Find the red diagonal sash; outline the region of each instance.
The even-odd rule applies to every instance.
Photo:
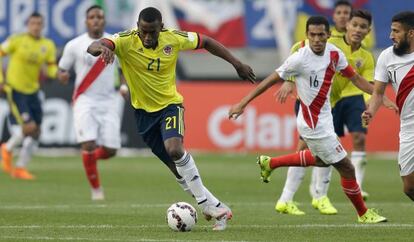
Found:
[[[73,104],[79,96],[87,90],[90,86],[102,72],[106,65],[101,57],[99,57],[95,63],[91,68],[84,78],[81,82],[77,89],[74,92],[74,93],[72,98]]]

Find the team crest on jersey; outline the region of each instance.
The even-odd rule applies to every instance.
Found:
[[[173,50],[172,46],[170,45],[168,45],[163,48],[163,53],[168,56],[172,54]]]
[[[362,65],[362,60],[360,59],[358,59],[355,64],[357,68],[360,68]]]

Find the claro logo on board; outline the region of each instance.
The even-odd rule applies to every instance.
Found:
[[[258,113],[256,107],[252,106],[247,107],[242,115],[236,120],[228,120],[228,111],[231,106],[225,105],[227,106],[221,106],[211,112],[207,122],[208,136],[212,143],[220,148],[236,148],[259,149],[294,149],[296,129],[296,118],[292,115],[281,115],[269,112],[265,113]]]

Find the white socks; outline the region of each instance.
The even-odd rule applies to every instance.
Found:
[[[192,157],[189,153],[185,152],[183,156],[178,160],[175,161],[176,166],[178,173],[182,176],[192,193],[196,200],[199,205],[203,207],[207,205],[207,199],[203,184],[197,168],[194,161]]]
[[[21,127],[17,125],[11,125],[10,132],[11,133],[11,137],[7,140],[6,145],[7,150],[10,152],[12,152],[13,151],[15,147],[19,146],[22,142],[24,137],[23,134]]]
[[[212,205],[216,206],[220,204],[220,202],[204,185],[204,191],[207,199],[208,205]],[[184,179],[185,178],[177,179],[176,177],[176,180],[179,184],[183,190],[191,196],[194,197],[194,196],[191,191]]]
[[[362,191],[362,185],[364,177],[366,164],[367,164],[366,156],[366,152],[360,151],[353,151],[351,154],[351,161],[355,168],[355,174],[357,182],[361,189]]]
[[[32,157],[32,155],[34,151],[37,147],[38,143],[38,141],[29,136],[24,138],[22,147],[19,154],[17,164],[16,162],[16,167],[21,168],[23,168],[27,166],[27,165],[30,161]]]
[[[328,191],[332,172],[332,166],[328,166],[330,167],[315,167],[313,168],[312,177],[310,185],[310,192],[312,197],[316,199],[318,199],[324,196],[327,196]]]
[[[286,179],[282,194],[281,195],[279,199],[279,202],[287,202],[292,201],[294,196],[298,189],[305,175],[306,169],[305,167],[289,167],[288,170]]]

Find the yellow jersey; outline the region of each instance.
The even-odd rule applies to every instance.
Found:
[[[370,27],[372,28],[371,30],[365,37],[362,42],[362,46],[367,49],[372,50],[375,46],[376,42],[375,41],[374,31],[373,26]],[[345,37],[345,32],[339,32],[333,25],[331,28],[331,38]]]
[[[357,51],[352,52],[351,46],[346,43],[344,37],[332,37],[327,40],[343,51],[348,62],[358,74],[365,78],[368,82],[373,82],[374,76],[374,67],[375,69],[374,59],[372,53],[361,46]],[[331,94],[331,101],[332,107],[342,98],[351,96],[360,95],[364,95],[365,100],[369,99],[370,95],[367,94],[355,86],[348,78],[344,77],[339,73],[336,73],[334,77],[333,82]]]
[[[156,112],[166,107],[171,104],[179,104],[183,102],[183,98],[178,92],[176,88],[176,67],[179,51],[184,50],[195,49],[199,47],[200,39],[198,33],[180,31],[169,29],[163,29],[159,34],[157,47],[154,49],[145,48],[138,35],[138,31],[134,29],[123,32],[114,35],[111,39],[115,47],[114,51],[118,58],[124,75],[130,89],[131,101],[132,106],[136,109],[142,109],[148,112]]]
[[[53,42],[49,39],[42,37],[37,39],[26,33],[21,34],[12,35],[1,44],[0,49],[0,56],[10,55],[10,57],[7,70],[6,79],[8,86],[15,90],[25,94],[32,94],[39,90],[39,79],[40,71],[45,63],[47,66],[47,75],[52,78],[55,78],[57,73],[56,56],[56,48]]]

